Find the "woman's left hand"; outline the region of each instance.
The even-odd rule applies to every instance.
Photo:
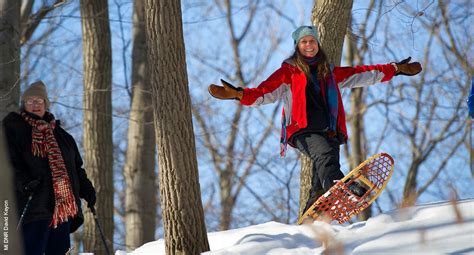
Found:
[[[397,68],[396,74],[394,75],[401,75],[412,76],[417,74],[421,72],[422,70],[421,64],[418,62],[414,62],[410,63],[411,59],[411,57],[409,57],[395,64]]]

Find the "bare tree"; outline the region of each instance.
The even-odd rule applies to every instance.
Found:
[[[134,0],[133,31],[132,70],[132,105],[130,115],[128,134],[128,144],[125,169],[124,167],[124,174],[126,183],[125,206],[125,226],[126,244],[127,250],[133,250],[145,243],[154,240],[155,236],[157,197],[157,188],[155,184],[156,177],[155,170],[155,143],[153,121],[153,115],[151,89],[147,60],[147,54],[145,30],[144,4],[143,0]]]
[[[344,37],[351,21],[351,13],[353,1],[349,0],[339,1],[341,0],[325,0],[321,1],[316,1],[312,11],[312,23],[318,28],[320,44],[328,56],[329,62],[335,65],[339,65],[341,60]],[[312,174],[312,165],[310,160],[306,156],[303,156],[301,171],[300,208],[300,216],[309,196],[309,191],[311,187]]]
[[[4,1],[0,1],[0,121],[7,115],[7,113],[18,109],[20,93],[19,79],[20,71],[20,1],[14,0],[6,0]]]
[[[153,95],[154,120],[158,153],[160,188],[160,196],[163,218],[166,254],[196,254],[209,250],[209,246],[207,236],[202,205],[191,110],[191,103],[188,85],[182,22],[181,1],[158,1],[146,0],[145,7],[146,37]]]
[[[106,239],[110,242],[113,238],[114,227],[113,218],[113,201],[112,134],[111,69],[111,42],[107,0],[80,0],[80,8],[82,20],[84,76],[84,135],[85,169],[97,192],[97,200],[96,209],[98,218],[101,222]],[[86,251],[92,251],[96,254],[105,254],[105,249],[91,213],[85,213],[84,246]],[[113,247],[111,242],[108,247]]]
[[[469,22],[463,22],[469,14],[458,11],[454,6],[469,9],[467,2],[457,4],[440,1],[436,4],[428,3],[414,7],[409,3],[398,2],[388,6],[370,1],[366,15],[359,23],[358,31],[351,33],[348,45],[347,59],[350,64],[357,65],[363,63],[363,59],[374,57],[373,49],[369,50],[369,45],[375,41],[375,34],[383,35],[385,40],[382,46],[384,55],[390,55],[390,59],[400,59],[406,55],[399,56],[400,52],[423,49],[423,57],[416,60],[423,63],[424,71],[419,75],[409,78],[409,83],[399,78],[384,86],[377,86],[378,94],[373,90],[355,89],[350,92],[351,108],[347,118],[351,128],[350,146],[345,149],[346,155],[352,168],[358,164],[357,158],[371,150],[393,144],[398,146],[390,146],[390,153],[398,153],[395,176],[400,175],[393,182],[397,182],[400,177],[405,176],[404,189],[400,201],[396,201],[395,194],[387,187],[387,192],[393,206],[401,205],[406,206],[413,205],[420,196],[431,188],[435,190],[440,198],[448,196],[445,185],[432,185],[443,182],[460,182],[452,180],[442,181],[443,171],[464,155],[462,144],[468,131],[466,127],[467,115],[463,116],[464,100],[468,92],[469,76],[474,71],[469,56],[474,44],[472,39],[459,39],[468,37],[459,37],[460,32],[468,31]],[[377,112],[381,113],[377,134],[372,134],[370,139],[366,138],[364,116],[369,110],[371,115]],[[383,33],[375,32],[383,28],[387,28],[394,25],[401,30],[382,29]],[[369,217],[371,212],[366,210],[367,214],[363,215],[362,219]],[[395,9],[402,14],[402,23]],[[396,132],[396,139],[390,136]],[[462,168],[450,171],[460,172]],[[436,65],[431,65],[436,58]],[[389,22],[393,16],[394,23]]]
[[[414,113],[410,114],[399,110],[396,116],[397,125],[392,126],[409,141],[409,147],[411,152],[403,194],[402,206],[413,205],[422,193],[426,191],[436,180],[462,146],[468,131],[466,127],[468,119],[465,109],[465,101],[469,90],[470,78],[474,73],[474,68],[472,64],[472,55],[474,43],[471,36],[467,36],[471,40],[461,40],[456,32],[469,31],[469,28],[462,28],[462,22],[455,26],[455,20],[462,20],[466,13],[448,12],[456,4],[439,1],[432,13],[424,14],[410,6],[403,6],[411,18],[416,19],[427,32],[428,38],[424,47],[424,55],[425,71],[418,80],[402,85],[400,89],[400,97],[413,109]],[[443,52],[440,56],[432,49],[436,42]],[[420,175],[421,169],[429,169],[429,174]],[[437,66],[431,65],[436,55]],[[466,2],[464,7],[467,11],[471,6]],[[436,157],[436,163],[428,163]],[[456,70],[462,70],[461,75]]]

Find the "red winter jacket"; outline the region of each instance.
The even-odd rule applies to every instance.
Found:
[[[307,126],[306,102],[305,90],[307,82],[305,74],[289,60],[286,60],[279,69],[275,71],[272,75],[255,88],[244,88],[243,93],[243,97],[240,101],[241,104],[251,106],[257,106],[274,102],[282,98],[284,102],[282,117],[282,139],[281,154],[283,157],[286,147],[286,142],[299,130]],[[372,65],[351,67],[334,67],[332,71],[338,88],[339,105],[338,109],[337,128],[338,132],[342,134],[347,141],[347,130],[345,120],[345,114],[339,89],[344,88],[365,87],[379,82],[383,82],[391,80],[395,73],[395,67],[391,64]]]

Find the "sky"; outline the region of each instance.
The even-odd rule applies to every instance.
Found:
[[[377,216],[366,221],[349,224],[340,225],[334,222],[330,224],[317,221],[306,225],[284,224],[272,221],[256,225],[224,231],[207,233],[211,251],[202,254],[209,255],[255,255],[270,254],[279,255],[283,254],[288,255],[322,254],[326,252],[330,254],[469,254],[474,253],[474,198],[455,202],[442,202],[418,205],[418,206],[394,210]],[[165,254],[163,238],[143,245],[130,253],[119,250],[115,251],[115,255],[138,255]]]

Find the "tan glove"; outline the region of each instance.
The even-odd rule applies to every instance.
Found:
[[[208,90],[210,94],[214,97],[218,99],[228,100],[229,99],[241,100],[243,96],[243,89],[239,87],[237,88],[235,87],[231,84],[222,79],[221,80],[223,86],[221,86],[213,84],[209,85]]]
[[[411,57],[409,57],[397,63],[394,63],[396,66],[397,71],[396,71],[395,75],[401,75],[412,76],[417,74],[421,72],[422,70],[421,64],[419,62],[415,62],[409,63],[411,59]]]

